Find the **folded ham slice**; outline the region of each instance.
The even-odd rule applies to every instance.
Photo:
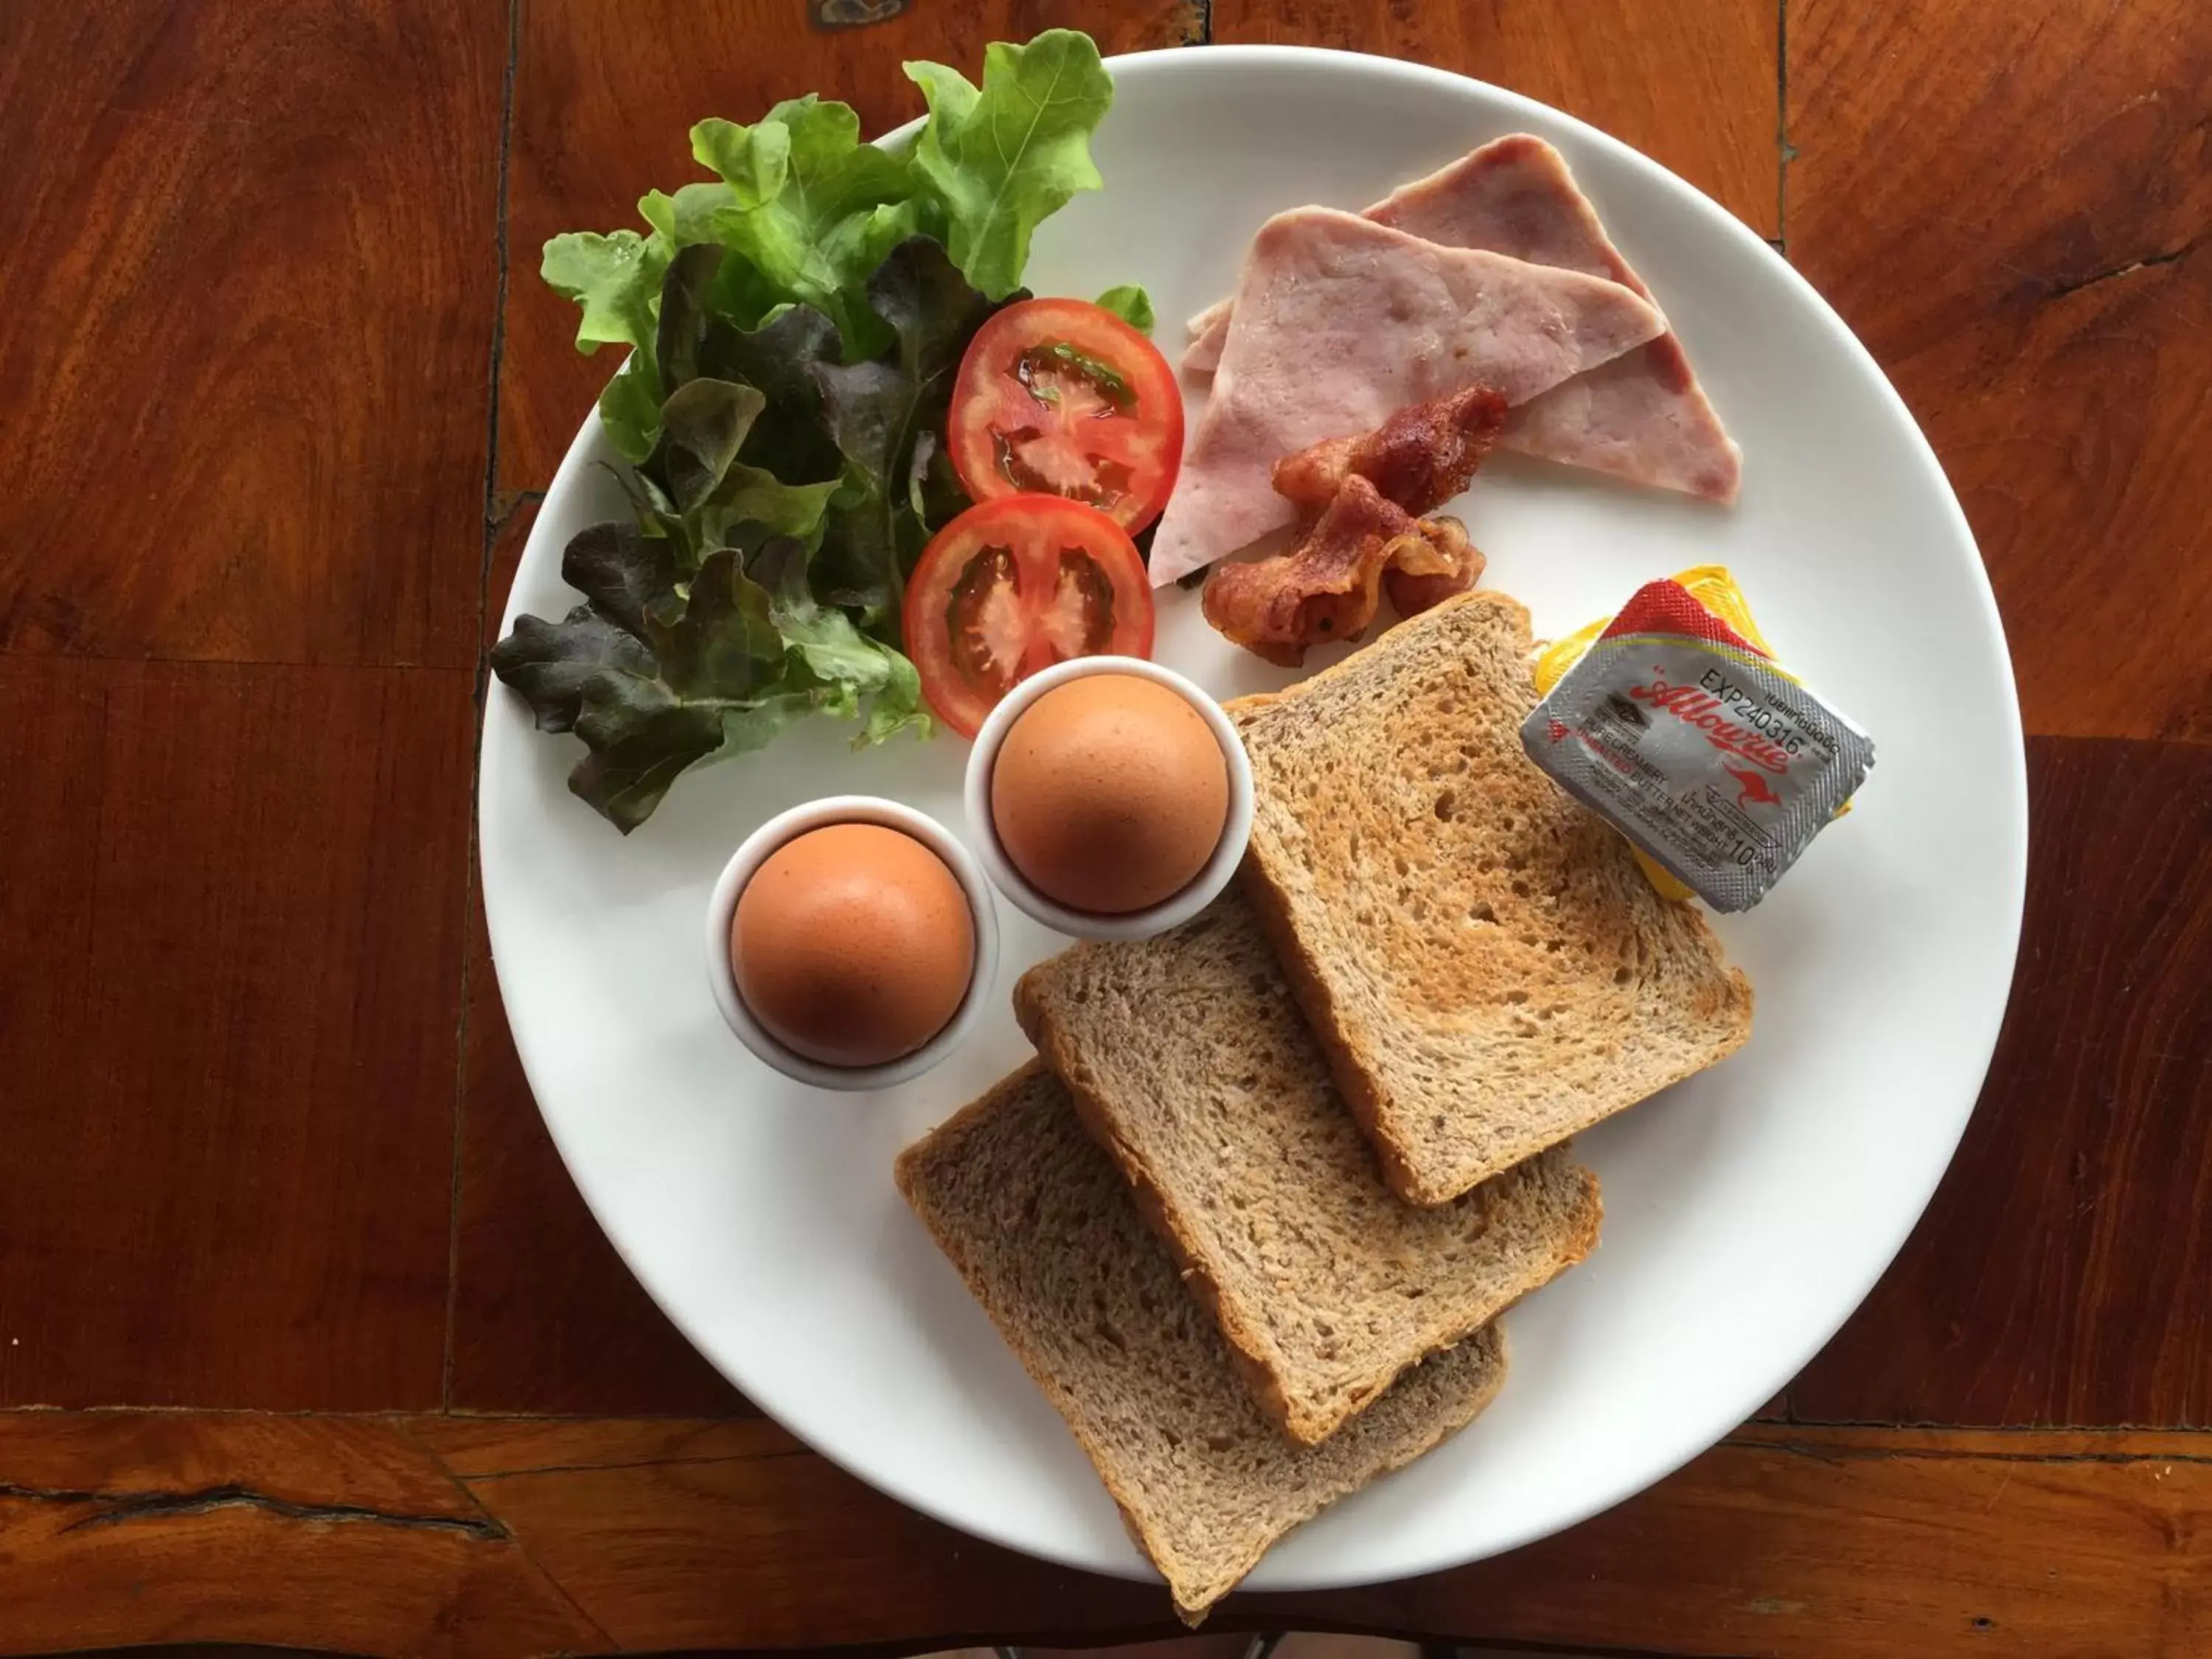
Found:
[[[1173,580],[1295,522],[1295,508],[1269,482],[1274,462],[1324,440],[1373,430],[1395,410],[1488,384],[1515,407],[1663,333],[1665,321],[1644,297],[1613,281],[1478,250],[1446,246],[1338,210],[1305,207],[1277,216],[1261,227],[1249,250],[1208,407],[1186,450],[1180,481],[1156,532],[1149,563],[1155,584]]]
[[[1677,337],[1669,333],[1518,410],[1500,440],[1503,447],[1725,502],[1736,498],[1741,458],[1698,384]],[[1497,140],[1367,209],[1363,216],[1439,244],[1485,250],[1610,279],[1650,299],[1649,291],[1609,240],[1557,150],[1532,135],[1516,134]],[[1225,300],[1191,319],[1192,343],[1182,362],[1189,374],[1212,373],[1225,344],[1233,301]]]

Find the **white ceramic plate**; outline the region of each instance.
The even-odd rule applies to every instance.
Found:
[[[1183,318],[1228,290],[1249,234],[1270,212],[1310,201],[1356,208],[1500,133],[1530,130],[1555,143],[1672,319],[1747,460],[1741,504],[1729,512],[1504,456],[1458,508],[1491,559],[1489,581],[1528,603],[1540,634],[1563,632],[1615,607],[1644,580],[1714,560],[1735,568],[1784,659],[1876,737],[1880,762],[1861,799],[1761,908],[1720,929],[1758,990],[1755,1035],[1731,1061],[1582,1139],[1607,1195],[1603,1248],[1510,1316],[1514,1367],[1499,1401],[1464,1435],[1286,1540],[1249,1580],[1254,1588],[1329,1587],[1424,1572],[1513,1547],[1615,1504],[1707,1447],[1783,1386],[1858,1304],[1907,1235],[1944,1170],[1983,1081],[2013,968],[2024,884],[2026,789],[2018,709],[1997,614],[1967,526],[1925,441],[1872,360],[1814,292],[1765,243],[1701,194],[1626,146],[1535,102],[1453,76],[1374,58],[1233,46],[1118,59],[1118,100],[1095,146],[1107,185],[1047,222],[1029,268],[1034,290],[1087,296],[1125,281],[1149,285],[1171,349]],[[684,778],[650,823],[624,841],[564,788],[580,745],[535,735],[520,699],[493,685],[482,747],[482,867],[500,982],[522,1059],[551,1133],[596,1216],[658,1303],[723,1373],[786,1426],[854,1473],[923,1511],[1007,1547],[1110,1574],[1146,1573],[1084,1457],[895,1194],[893,1154],[1025,1056],[1011,1013],[1000,1012],[942,1069],[881,1096],[811,1093],[754,1060],[718,1017],[697,957],[701,909],[730,849],[768,816],[817,794],[889,793],[963,829],[958,738],[854,756],[837,727],[791,732],[765,754]],[[507,612],[566,613],[558,552],[574,530],[625,510],[587,423],[541,508]],[[1158,657],[1224,696],[1282,678],[1209,633],[1191,593],[1164,594]],[[1059,941],[1006,905],[1000,991]]]

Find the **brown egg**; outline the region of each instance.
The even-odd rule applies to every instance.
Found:
[[[998,839],[1014,867],[1042,894],[1070,908],[1103,915],[1143,910],[1170,897],[1199,875],[1219,842],[1228,815],[1229,768],[1206,720],[1172,689],[1134,675],[1103,672],[1074,678],[1044,694],[1012,723],[994,763],[991,781],[991,811]]]
[[[749,878],[738,900],[732,930],[732,963],[739,993],[752,1015],[781,1042],[809,1060],[837,1066],[884,1064],[922,1047],[950,1022],[966,995],[975,962],[974,922],[966,896],[954,874],[933,850],[896,829],[847,823],[813,830],[781,846]]]

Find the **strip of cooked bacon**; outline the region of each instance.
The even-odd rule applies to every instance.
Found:
[[[1472,585],[1484,562],[1455,519],[1419,520],[1383,496],[1366,477],[1352,471],[1293,550],[1267,559],[1216,566],[1202,596],[1204,614],[1216,630],[1270,661],[1289,668],[1301,665],[1310,645],[1333,640],[1358,641],[1374,620],[1386,580],[1395,605],[1404,616],[1425,608]]]
[[[1357,436],[1328,440],[1276,462],[1271,477],[1274,489],[1307,514],[1319,514],[1328,506],[1348,476],[1356,474],[1371,482],[1383,498],[1418,517],[1430,513],[1464,491],[1498,437],[1509,410],[1504,396],[1487,386],[1475,386],[1449,398],[1395,410],[1376,430]]]
[[[1447,514],[1419,520],[1415,536],[1398,538],[1385,548],[1382,560],[1383,587],[1392,606],[1401,618],[1415,615],[1472,587],[1486,565],[1485,556],[1472,544],[1461,521]]]
[[[1486,562],[1456,519],[1420,517],[1465,490],[1508,412],[1505,398],[1485,386],[1400,410],[1370,434],[1323,441],[1275,464],[1273,485],[1310,521],[1292,549],[1268,558],[1215,566],[1206,584],[1202,607],[1209,623],[1225,636],[1282,666],[1299,666],[1310,645],[1327,640],[1358,640],[1372,623],[1384,589],[1400,616],[1411,616],[1473,586]]]

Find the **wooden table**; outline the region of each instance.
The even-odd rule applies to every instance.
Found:
[[[571,352],[572,311],[535,281],[536,248],[557,228],[624,223],[641,188],[685,176],[688,123],[811,87],[854,101],[873,130],[919,107],[896,64],[920,54],[973,67],[986,40],[1078,23],[1109,49],[1290,39],[1413,57],[1534,94],[1618,132],[1713,194],[1789,254],[1870,343],[1929,431],[1980,537],[2020,668],[2035,817],[2027,923],[2008,1025],[1960,1157],[1906,1252],[1845,1332],[1755,1422],[1639,1499],[1510,1559],[1395,1587],[1232,1602],[1226,1626],[1324,1626],[1663,1655],[2205,1655],[2212,1636],[2212,11],[2182,0],[2090,8],[1974,0],[917,0],[896,20],[838,35],[808,29],[800,0],[14,0],[0,14],[0,1653],[222,1640],[398,1656],[923,1644],[955,1636],[1092,1640],[1168,1629],[1164,1596],[1013,1558],[927,1522],[847,1478],[757,1416],[663,1322],[588,1219],[538,1123],[501,1018],[471,875],[471,770],[486,641],[541,489],[611,361]]]

